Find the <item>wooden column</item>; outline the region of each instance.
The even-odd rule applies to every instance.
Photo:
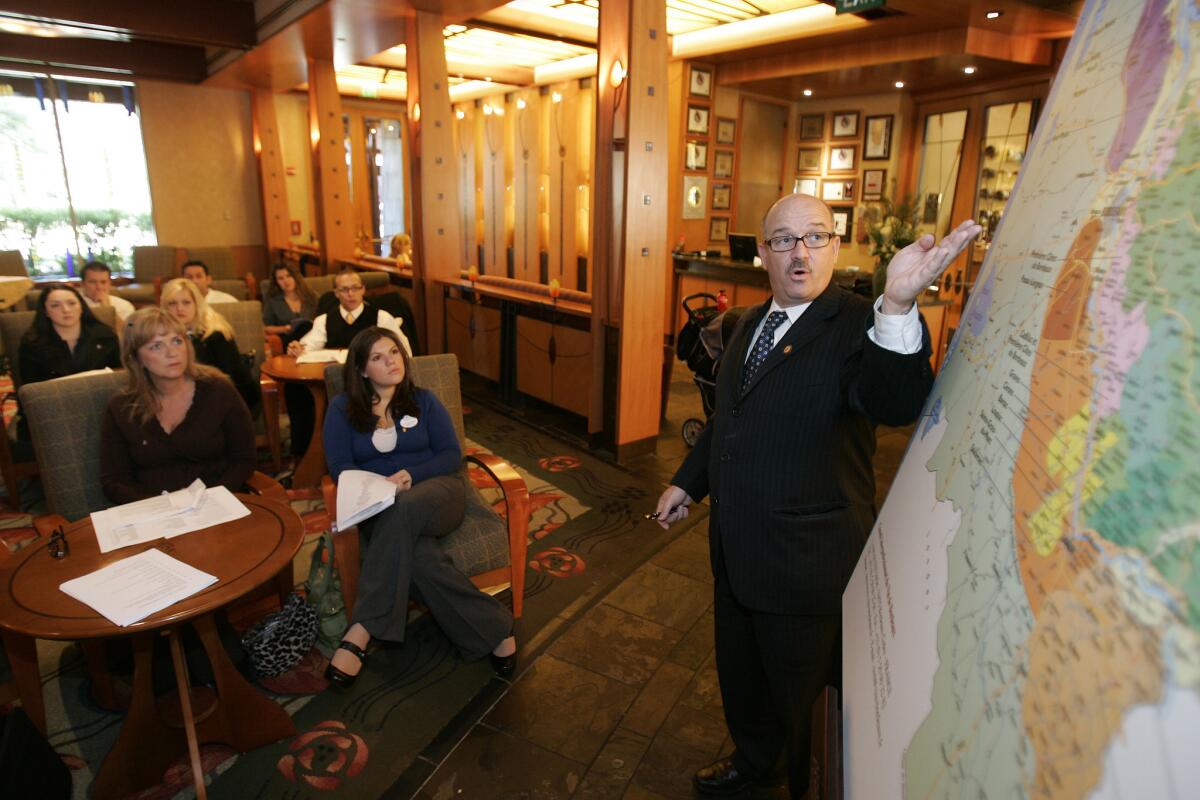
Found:
[[[414,289],[423,312],[424,339],[428,353],[445,352],[444,307],[439,278],[456,279],[463,268],[461,241],[466,232],[462,230],[452,119],[443,37],[443,20],[439,14],[415,10],[412,24],[407,27],[408,113],[413,171]]]
[[[615,0],[602,4],[599,25],[594,190],[592,203],[593,325],[595,370],[589,431],[605,433],[621,460],[653,449],[659,428],[662,389],[664,309],[668,260],[667,128],[668,124],[667,44],[664,0]],[[609,81],[613,64],[619,59],[628,74],[618,88]]]
[[[525,89],[517,93],[517,98],[509,115],[514,133],[514,163],[513,172],[514,216],[514,278],[536,282],[539,278],[539,261],[541,244],[539,236],[539,207],[541,164],[541,140],[540,111],[543,98],[536,89]],[[519,107],[523,101],[525,108]]]
[[[308,59],[309,131],[312,148],[315,209],[314,229],[318,238],[320,259],[326,269],[334,270],[337,259],[351,259],[354,255],[355,234],[354,215],[349,196],[349,184],[345,161],[345,134],[341,103],[332,62],[322,59]]]
[[[278,250],[289,246],[291,237],[284,166],[278,125],[276,117],[273,92],[256,88],[253,92],[253,131],[255,152],[258,160],[260,177],[260,191],[263,208],[267,246],[273,261]]]

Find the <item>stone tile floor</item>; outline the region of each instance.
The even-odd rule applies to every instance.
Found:
[[[560,798],[638,800],[693,798],[692,773],[733,750],[724,721],[714,661],[711,577],[706,525],[702,523],[681,535],[602,598],[590,598],[564,612],[533,663],[523,664],[511,685],[499,680],[463,739],[444,748],[445,757],[436,763],[425,755],[428,778],[422,785],[396,786],[392,796],[439,800],[462,798],[553,800]],[[698,392],[686,367],[675,365],[667,418],[655,453],[632,464],[632,472],[663,486],[687,452],[679,432],[684,418],[703,417]],[[876,463],[882,501],[912,429],[879,429],[880,451]],[[740,795],[746,798],[783,798],[784,790],[751,790]]]

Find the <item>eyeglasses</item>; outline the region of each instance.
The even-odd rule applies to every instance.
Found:
[[[799,237],[791,235],[778,236],[765,240],[772,252],[788,252],[793,250],[799,242],[803,242],[807,249],[818,249],[823,248],[829,244],[834,235],[833,233],[816,231],[805,234]]]
[[[365,286],[361,285],[356,286],[340,287],[334,290],[336,294],[351,294],[364,291]]]

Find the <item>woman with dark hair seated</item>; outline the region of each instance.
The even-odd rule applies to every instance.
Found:
[[[231,382],[220,371],[197,362],[186,328],[177,318],[162,308],[150,307],[135,312],[127,322],[122,343],[121,357],[128,374],[127,388],[109,401],[101,429],[101,477],[103,493],[114,503],[125,503],[186,487],[198,477],[208,486],[223,485],[234,491],[241,491],[255,468],[256,455],[254,430],[248,409]]]
[[[238,348],[232,327],[222,315],[209,306],[199,288],[193,281],[178,277],[168,282],[162,289],[160,305],[182,323],[191,338],[196,360],[203,364],[215,367],[229,377],[251,412],[256,412],[261,402],[261,392]]]
[[[109,326],[98,320],[76,291],[69,286],[51,286],[43,290],[39,297],[33,323],[20,342],[18,360],[21,383],[34,383],[105,367],[116,368],[120,366],[118,337]]]
[[[265,334],[280,335],[285,348],[292,341],[300,338],[311,329],[313,320],[316,315],[317,297],[296,269],[287,263],[280,262],[273,265],[270,281],[265,288],[262,312]]]
[[[506,677],[516,668],[512,613],[491,596],[479,590],[455,567],[436,539],[458,528],[465,514],[465,488],[459,471],[463,454],[448,412],[433,393],[412,384],[410,355],[394,331],[374,326],[357,334],[350,344],[344,371],[345,393],[332,400],[324,425],[324,444],[330,473],[334,480],[346,469],[364,470],[384,476],[396,486],[395,504],[359,525],[362,565],[352,623],[326,671],[326,679],[342,687],[351,685],[364,664],[370,638],[404,641],[409,596],[424,604],[466,661],[490,655],[496,673]]]

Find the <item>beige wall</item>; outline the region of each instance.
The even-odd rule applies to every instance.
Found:
[[[314,209],[311,173],[312,160],[307,97],[302,94],[275,94],[274,98],[281,142],[281,152],[285,169],[285,180],[290,221],[300,221],[300,233],[291,235],[291,242],[308,245],[312,240]]]
[[[187,247],[262,245],[265,241],[260,198],[258,169],[253,147],[250,97],[248,92],[145,81],[140,81],[137,88],[157,239],[163,244]]]

